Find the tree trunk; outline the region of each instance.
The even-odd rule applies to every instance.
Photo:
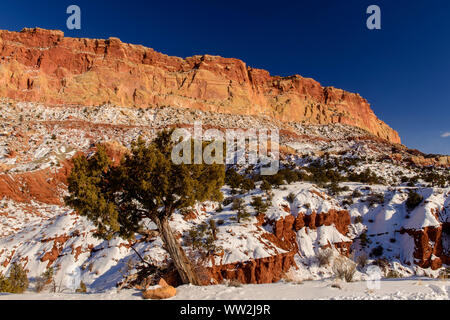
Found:
[[[182,281],[186,284],[190,283],[196,285],[201,285],[197,275],[194,271],[194,269],[190,261],[187,257],[184,251],[179,243],[175,237],[170,227],[168,218],[164,217],[165,218],[154,218],[155,222],[160,232],[161,237],[165,245],[166,249],[174,262]]]

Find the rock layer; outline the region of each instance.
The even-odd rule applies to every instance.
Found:
[[[315,124],[342,123],[362,128],[377,136],[394,143],[401,143],[398,133],[376,117],[368,102],[359,95],[331,87],[322,87],[317,81],[297,75],[287,77],[271,76],[267,71],[249,67],[241,60],[207,55],[185,58],[171,57],[142,46],[122,43],[118,38],[110,38],[106,40],[65,38],[63,32],[34,28],[18,32],[0,31],[0,96],[20,101],[34,101],[52,104],[98,105],[108,103],[131,107],[147,107],[170,106],[233,114],[264,115],[283,121],[294,121]]]

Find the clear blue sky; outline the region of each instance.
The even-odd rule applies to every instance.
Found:
[[[82,1],[71,0],[33,1],[2,0],[0,7],[0,28],[19,31],[24,27],[38,27],[63,30],[67,36],[101,38],[118,37],[125,42],[145,45],[167,54],[185,57],[197,54],[211,54],[242,59],[250,66],[269,70],[271,74],[284,76],[295,74],[314,78],[323,85],[336,87],[359,93],[369,101],[378,116],[399,132],[405,145],[430,153],[450,154],[450,137],[440,137],[450,130],[450,0],[411,1],[401,0],[348,0],[246,1],[242,0],[212,1],[201,0],[169,1],[104,1],[100,0]],[[66,29],[66,7],[71,4],[80,5],[82,12],[82,29],[71,31]],[[366,27],[366,7],[375,3],[381,7],[382,30],[369,31]]]

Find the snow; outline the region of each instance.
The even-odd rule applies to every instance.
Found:
[[[369,185],[352,182],[340,183],[350,189],[337,196],[330,195],[327,190],[309,182],[299,182],[274,189],[272,203],[266,214],[266,220],[274,221],[289,216],[307,215],[348,210],[352,220],[348,234],[341,234],[334,225],[325,225],[315,229],[304,227],[296,232],[299,250],[294,257],[299,269],[292,272],[292,278],[303,280],[303,284],[282,283],[235,288],[222,285],[201,288],[181,286],[177,298],[253,298],[305,298],[331,299],[358,298],[428,299],[443,297],[448,287],[438,281],[408,280],[383,281],[383,291],[366,293],[363,282],[341,284],[342,290],[331,287],[332,267],[318,265],[317,254],[324,246],[353,241],[352,248],[356,256],[366,253],[381,245],[384,249],[383,256],[389,259],[392,268],[403,276],[418,275],[436,276],[439,271],[426,270],[413,266],[415,245],[412,236],[398,232],[403,229],[420,230],[426,227],[436,227],[450,220],[450,185],[443,188],[432,188],[420,183],[413,187],[406,187],[399,182],[400,176],[413,177],[420,173],[419,169],[401,162],[381,159],[392,152],[392,145],[372,140],[351,140],[358,137],[367,137],[367,131],[344,125],[311,125],[288,123],[298,137],[281,136],[280,144],[298,150],[296,155],[283,155],[282,165],[295,165],[299,170],[315,161],[324,162],[323,153],[327,151],[329,159],[361,159],[351,170],[357,173],[369,169],[386,180],[387,185]],[[88,153],[97,142],[116,141],[127,147],[139,136],[149,139],[155,136],[157,129],[178,124],[192,124],[194,120],[200,120],[205,125],[222,128],[285,128],[287,124],[259,117],[220,114],[167,107],[154,109],[134,109],[108,105],[92,107],[62,106],[49,107],[34,103],[19,103],[10,105],[0,100],[0,113],[2,117],[0,140],[0,168],[14,180],[17,174],[58,167],[58,163],[74,156],[77,151]],[[34,201],[26,203],[0,198],[0,272],[7,273],[12,262],[21,261],[33,279],[43,273],[50,262],[42,258],[56,247],[59,252],[51,265],[56,268],[56,283],[62,282],[68,272],[77,271],[91,293],[86,295],[67,293],[55,294],[45,293],[39,294],[27,293],[16,297],[22,298],[113,299],[140,299],[140,293],[134,290],[126,290],[116,293],[115,285],[126,275],[136,272],[137,256],[129,247],[129,243],[119,239],[106,241],[92,237],[93,224],[62,205],[51,205]],[[236,214],[229,205],[217,212],[218,203],[211,202],[199,203],[194,206],[195,219],[186,222],[181,213],[175,213],[170,223],[174,231],[182,235],[184,249],[190,254],[192,250],[185,243],[188,231],[201,223],[215,220],[218,229],[216,245],[223,249],[223,255],[215,257],[211,264],[226,264],[268,257],[286,252],[264,237],[273,232],[273,225],[258,226],[254,210],[250,205],[252,196],[263,195],[259,188],[241,197],[253,217],[240,223],[233,219]],[[155,236],[148,242],[135,244],[134,248],[148,260],[160,266],[166,266],[170,259],[159,237]],[[405,204],[409,190],[414,190],[424,196],[424,201],[409,213]],[[368,196],[379,193],[385,197],[383,203],[369,205]],[[366,248],[361,248],[357,239],[365,232],[371,241]],[[442,238],[443,252],[449,254],[450,237],[443,233]],[[436,168],[433,172],[447,174],[448,168]],[[359,280],[366,276],[362,269],[354,277]],[[343,201],[350,195],[354,203],[344,205]],[[226,197],[232,196],[226,185],[223,190]],[[156,229],[152,223],[144,221],[148,229]],[[291,192],[295,197],[292,203],[286,200]],[[352,197],[354,190],[361,192],[362,196]],[[59,195],[66,191],[62,185]],[[59,243],[56,238],[65,239]]]
[[[450,283],[446,281],[432,280],[425,278],[381,280],[378,288],[363,281],[348,283],[338,282],[329,279],[314,281],[306,281],[300,284],[296,283],[288,283],[283,281],[271,284],[245,285],[238,287],[223,285],[215,285],[200,287],[189,285],[184,285],[177,288],[177,295],[170,300],[273,300],[403,300],[450,300]],[[126,289],[119,291],[113,289],[102,292],[81,294],[73,293],[39,293],[27,292],[23,294],[0,294],[0,300],[54,300],[58,299],[71,300],[141,300],[141,294],[138,290]]]

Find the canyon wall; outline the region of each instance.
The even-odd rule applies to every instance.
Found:
[[[18,101],[31,101],[52,104],[100,105],[107,103],[130,107],[148,107],[169,106],[232,114],[263,115],[282,121],[294,121],[316,124],[342,123],[362,128],[379,137],[394,143],[401,143],[398,133],[376,117],[368,102],[359,95],[331,87],[322,87],[317,81],[297,75],[287,77],[271,76],[267,71],[248,67],[242,60],[206,55],[185,58],[171,57],[139,45],[125,44],[115,37],[106,40],[71,38],[65,38],[63,32],[36,28],[25,29],[20,32],[0,31],[0,97],[6,97]]]

